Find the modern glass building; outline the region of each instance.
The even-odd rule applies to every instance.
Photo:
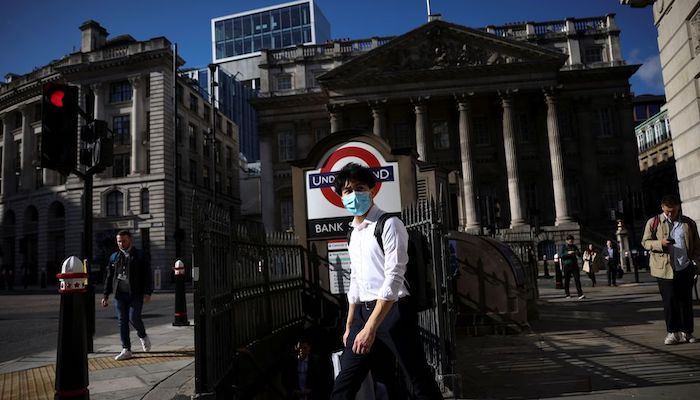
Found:
[[[261,49],[275,49],[302,44],[311,44],[322,43],[330,39],[330,24],[317,6],[314,0],[301,0],[257,9],[212,19],[212,46],[213,62],[218,63],[227,62],[260,54]]]

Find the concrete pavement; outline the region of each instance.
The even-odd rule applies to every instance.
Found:
[[[662,345],[665,332],[660,298],[655,280],[642,271],[640,284],[632,283],[633,274],[627,273],[617,288],[602,285],[592,288],[587,277],[583,278],[586,300],[564,299],[562,290],[555,289],[553,280],[540,279],[540,320],[532,322],[532,333],[505,336],[497,335],[474,337],[460,335],[458,339],[458,363],[464,399],[627,399],[695,399],[700,391],[700,344]],[[112,357],[120,350],[118,334],[97,338],[95,342],[97,353],[90,355],[90,393],[92,399],[187,399],[194,393],[193,327],[174,327],[168,324],[148,328],[154,350],[150,353],[136,352],[134,360],[115,362]],[[55,350],[21,358],[0,364],[0,399],[50,399],[53,395],[53,367]],[[598,283],[604,283],[606,277],[602,273],[598,275]]]

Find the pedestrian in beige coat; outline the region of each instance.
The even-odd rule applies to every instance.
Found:
[[[594,244],[589,244],[587,249],[584,252],[582,257],[583,263],[582,271],[586,273],[590,279],[593,287],[597,286],[596,285],[596,278],[595,273],[598,272],[598,264],[596,260],[598,254],[593,245]]]

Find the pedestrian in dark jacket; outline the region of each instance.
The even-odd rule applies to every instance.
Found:
[[[620,252],[617,245],[611,240],[607,240],[606,247],[603,251],[607,265],[608,286],[617,286],[616,281],[618,270],[620,267]]]
[[[109,295],[114,291],[122,350],[115,358],[115,360],[124,360],[132,358],[129,322],[133,325],[136,330],[142,346],[143,351],[148,352],[151,348],[151,343],[141,318],[143,303],[149,303],[153,290],[151,269],[148,257],[142,250],[137,249],[133,246],[130,231],[124,230],[117,233],[116,239],[119,250],[111,255],[108,265],[104,288],[104,296],[101,301],[102,307],[107,307]]]
[[[580,278],[580,272],[578,267],[577,258],[582,254],[578,248],[574,243],[574,238],[571,234],[566,237],[566,244],[562,245],[560,252],[560,256],[562,267],[564,274],[564,281],[565,297],[570,298],[569,286],[571,277],[573,276],[577,291],[577,295],[579,300],[586,298],[582,290]]]

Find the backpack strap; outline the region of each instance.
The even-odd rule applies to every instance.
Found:
[[[659,214],[658,214],[653,217],[652,222],[650,228],[652,239],[652,240],[656,240],[657,238],[657,233],[658,227],[660,224],[660,218]]]
[[[384,251],[382,234],[384,229],[385,222],[390,218],[395,216],[389,213],[386,213],[381,215],[377,221],[375,226],[374,235],[380,248],[383,254]]]

